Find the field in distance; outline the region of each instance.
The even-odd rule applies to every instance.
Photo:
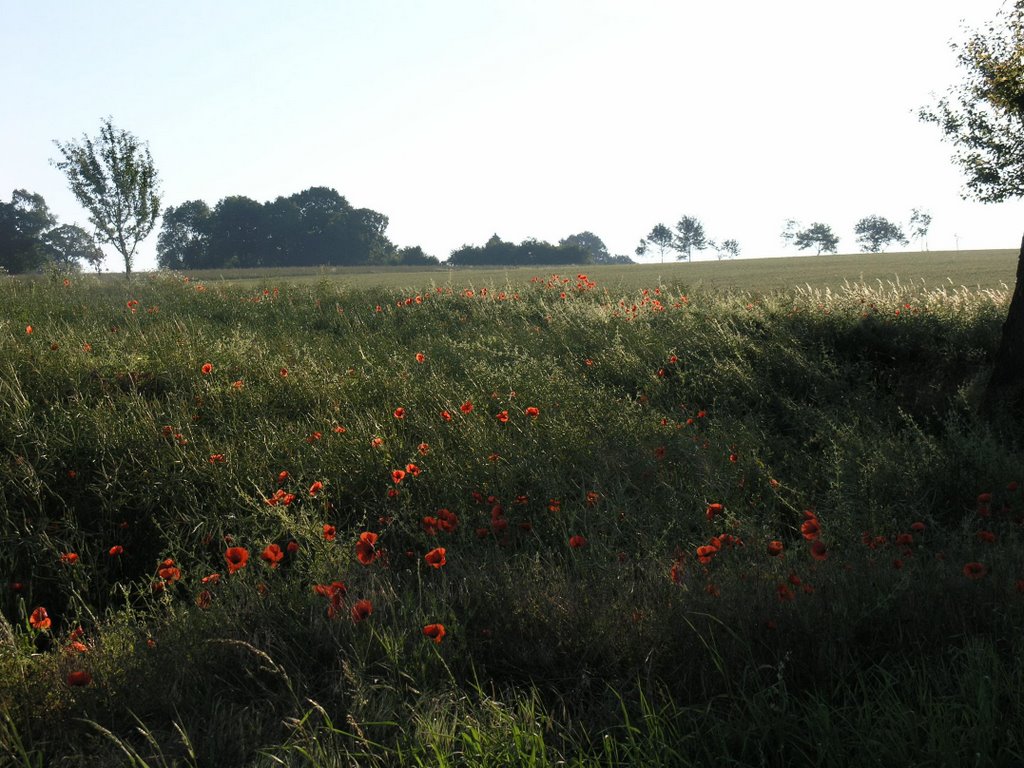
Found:
[[[463,287],[528,283],[531,277],[553,273],[574,274],[583,270],[601,286],[629,291],[657,285],[754,292],[760,293],[806,286],[837,289],[847,282],[916,284],[928,289],[964,286],[977,289],[1005,289],[1013,286],[1018,252],[1014,249],[915,252],[810,256],[626,265],[557,265],[511,268],[452,268],[443,264],[435,268],[355,267],[201,270],[188,272],[195,279],[254,285],[276,280],[298,283],[327,280],[344,282],[354,288],[418,289],[430,284]]]

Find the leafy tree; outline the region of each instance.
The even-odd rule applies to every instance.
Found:
[[[158,189],[158,177],[148,147],[129,132],[115,127],[109,117],[102,121],[99,137],[93,138],[83,135],[82,141],[54,142],[64,159],[53,164],[67,175],[72,192],[87,211],[99,241],[111,244],[124,259],[126,275],[130,282],[134,256],[138,246],[152,231],[160,214],[161,200]]]
[[[908,242],[901,228],[883,217],[875,215],[871,215],[863,218],[856,223],[854,230],[857,242],[861,244],[862,251],[876,253],[881,252],[885,246],[893,241],[906,246]]]
[[[169,206],[164,212],[157,244],[157,258],[158,266],[163,269],[193,269],[209,267],[209,246],[212,212],[206,203],[200,199],[183,203],[177,207]]]
[[[612,258],[608,251],[606,246],[600,237],[589,231],[585,231],[580,233],[569,236],[559,241],[559,247],[579,247],[588,254],[589,260],[595,263],[610,263]]]
[[[820,223],[812,223],[809,227],[795,232],[793,239],[794,245],[800,250],[805,250],[812,247],[816,248],[816,255],[820,255],[823,251],[835,254],[837,250],[839,239],[834,233],[830,226]]]
[[[733,239],[725,239],[717,250],[718,259],[720,260],[724,257],[732,259],[738,257],[740,250],[740,246],[737,240]]]
[[[690,216],[684,216],[676,223],[676,238],[672,247],[680,253],[680,259],[685,252],[687,261],[692,260],[692,251],[695,249],[699,251],[703,250],[709,246],[703,225],[697,218]]]
[[[655,225],[645,239],[641,239],[640,244],[636,250],[636,255],[643,257],[652,247],[658,250],[662,263],[664,263],[664,257],[666,252],[674,247],[675,238],[671,230],[662,223]]]
[[[78,270],[81,262],[85,262],[98,271],[105,256],[91,233],[74,224],[64,224],[49,230],[41,236],[49,261],[65,270]]]
[[[210,221],[208,253],[210,267],[252,267],[267,266],[267,256],[273,246],[267,230],[263,204],[244,196],[230,196],[220,200],[213,210]]]
[[[914,208],[911,212],[909,223],[911,238],[919,242],[923,243],[924,250],[928,250],[927,239],[927,235],[932,221],[932,217],[930,213]]]
[[[995,22],[983,30],[972,32],[965,42],[953,45],[964,79],[932,108],[921,109],[920,118],[939,127],[945,139],[956,147],[952,160],[967,175],[965,197],[985,202],[997,202],[1024,197],[1024,0],[1016,0],[1012,6],[1000,12]],[[1024,243],[1023,239],[1016,271],[1016,282],[983,404],[985,409],[994,414],[999,401],[1013,403],[1018,412],[1024,411]]]
[[[56,219],[50,212],[44,198],[40,195],[19,189],[13,191],[10,203],[0,203],[0,268],[12,274],[37,270],[46,262],[48,255],[41,235],[56,224]]]
[[[396,263],[401,265],[420,266],[433,266],[439,264],[439,260],[434,256],[425,253],[421,246],[409,246],[398,249]]]

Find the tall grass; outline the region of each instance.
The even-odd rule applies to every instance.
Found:
[[[969,751],[976,765],[1010,765],[1022,755],[1020,632],[1024,618],[1020,423],[979,421],[974,409],[1006,307],[1006,292],[866,283],[756,295],[651,286],[630,293],[582,277],[542,275],[527,284],[424,285],[418,290],[353,289],[331,283],[234,287],[155,276],[131,287],[92,280],[2,284],[0,327],[0,569],[9,581],[0,603],[9,632],[0,635],[0,747],[13,764],[240,765],[697,765],[722,756],[739,765],[846,765],[864,753],[884,764],[948,764]],[[371,562],[361,563],[355,543],[365,531],[379,535]],[[227,548],[245,548],[247,565],[230,574]],[[444,547],[447,561],[435,569],[424,555]],[[436,644],[422,630],[437,623],[446,631]],[[360,599],[373,604],[369,616],[351,612]],[[71,685],[70,672],[88,672],[88,684]]]

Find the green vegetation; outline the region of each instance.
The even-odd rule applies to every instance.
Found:
[[[341,272],[300,283],[251,274],[243,280],[138,275],[135,283],[88,277],[0,282],[0,570],[8,578],[0,602],[0,754],[10,765],[263,766],[578,765],[946,765],[1011,766],[1024,759],[1024,443],[1015,417],[981,421],[976,408],[1006,312],[1013,254],[990,254],[976,281],[906,272],[899,282],[836,282],[829,273],[767,278],[749,293],[762,261],[618,270],[612,266],[564,277],[481,271],[389,274],[406,288],[373,285],[379,275]],[[768,261],[834,268],[845,258]],[[649,277],[641,288],[617,275]],[[785,279],[808,287],[772,290]]]

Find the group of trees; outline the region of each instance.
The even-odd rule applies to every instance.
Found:
[[[534,239],[527,239],[518,244],[502,240],[496,233],[482,246],[465,245],[450,254],[447,263],[454,266],[483,266],[487,265],[540,266],[571,264],[630,263],[628,257],[610,255],[602,239],[588,230],[562,239],[557,245]]]
[[[902,227],[881,216],[871,215],[859,220],[854,227],[855,240],[860,246],[862,251],[876,253],[884,250],[891,242],[906,246],[909,242]],[[805,227],[793,219],[788,219],[781,236],[784,243],[793,245],[799,250],[816,249],[816,254],[827,253],[837,253],[839,238],[829,225],[817,222]],[[908,227],[912,237],[921,242],[927,249],[927,235],[932,219],[931,214],[916,208],[911,211]]]
[[[97,268],[104,256],[91,233],[74,224],[58,225],[56,217],[50,212],[42,195],[19,189],[13,191],[10,203],[0,202],[0,270],[11,274],[38,271],[49,265],[66,270],[79,270],[81,261]]]
[[[242,195],[226,197],[211,208],[201,199],[166,208],[157,246],[158,266],[168,269],[384,264],[437,264],[437,259],[424,253],[420,247],[398,249],[385,235],[388,217],[369,208],[355,208],[335,190],[327,187],[313,187],[263,204]]]
[[[719,243],[707,237],[703,224],[700,220],[693,216],[685,215],[678,220],[674,232],[662,223],[655,225],[645,238],[641,239],[636,251],[637,256],[643,256],[651,252],[657,252],[663,264],[666,253],[675,252],[676,258],[691,261],[693,251],[714,250],[719,260],[723,258],[735,258],[740,253],[739,243],[733,239],[727,239]]]

